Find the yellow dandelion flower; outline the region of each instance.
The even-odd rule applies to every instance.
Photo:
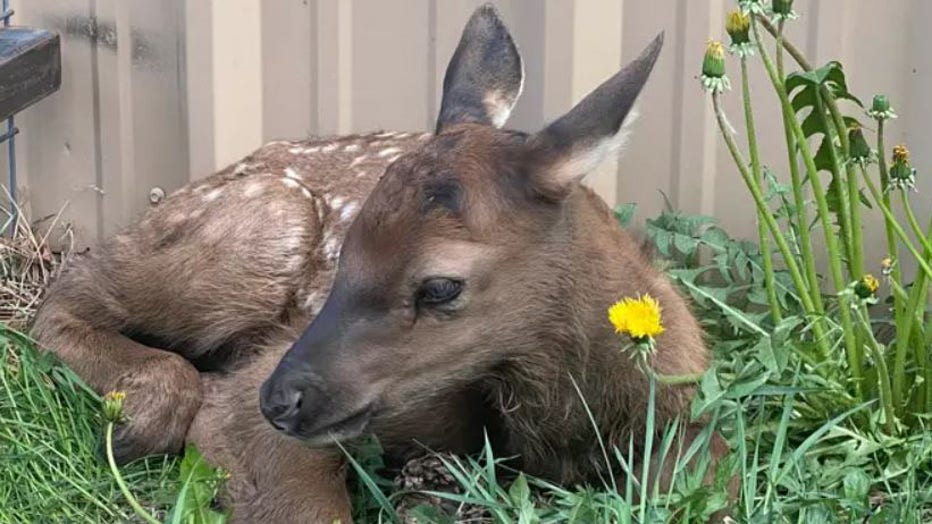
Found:
[[[899,162],[908,162],[910,158],[910,154],[908,150],[905,145],[896,145],[893,149],[893,155],[892,159],[894,163]]]
[[[123,405],[126,395],[124,391],[112,391],[103,396],[103,410],[104,419],[110,422],[119,422],[123,416]]]
[[[892,257],[887,256],[882,259],[881,263],[882,273],[883,276],[888,277],[893,273],[894,263]]]
[[[870,274],[866,274],[854,284],[854,293],[861,299],[871,299],[875,298],[875,292],[879,289],[880,284],[877,278]]]
[[[650,339],[664,332],[661,317],[661,308],[658,301],[646,294],[635,299],[627,297],[611,306],[608,310],[608,318],[617,333],[625,333],[635,340]]]

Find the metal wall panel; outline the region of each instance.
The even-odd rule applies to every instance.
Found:
[[[24,181],[34,218],[54,213],[67,203],[64,219],[74,224],[81,242],[89,242],[125,224],[146,205],[149,188],[155,186],[176,187],[189,180],[187,122],[184,105],[184,50],[181,1],[151,2],[115,0],[33,0],[17,5],[17,23],[51,29],[62,34],[63,85],[60,92],[25,112],[21,121]]]
[[[136,0],[32,0],[17,7],[21,21],[63,33],[63,91],[28,111],[21,122],[24,178],[35,217],[55,211],[65,200],[71,201],[67,218],[75,222],[82,238],[90,240],[113,229],[144,207],[149,188],[157,185],[169,190],[224,166],[271,139],[392,128],[422,131],[433,127],[444,69],[468,16],[483,0]],[[666,31],[666,46],[640,104],[640,117],[625,153],[587,179],[609,202],[639,202],[641,219],[658,213],[666,200],[685,211],[716,215],[734,233],[754,237],[753,206],[717,134],[708,100],[700,90],[697,78],[706,39],[723,36],[723,16],[734,4],[729,0],[496,0],[525,57],[526,85],[509,125],[531,131],[556,117],[638,53],[658,31]],[[803,18],[788,27],[792,39],[818,63],[841,58],[857,95],[867,100],[877,90],[889,94],[901,116],[892,127],[888,143],[909,142],[920,171],[932,161],[932,62],[932,38],[923,23],[932,17],[932,4],[919,0],[891,0],[882,4],[841,0],[799,0],[797,7]],[[754,99],[762,102],[756,115],[764,162],[786,178],[779,112],[764,73],[757,66],[751,80]],[[744,140],[739,91],[726,96],[731,120]],[[882,256],[880,220],[868,223],[866,237]],[[916,208],[932,209],[931,190],[918,194]],[[731,60],[732,79],[737,80],[737,62]]]

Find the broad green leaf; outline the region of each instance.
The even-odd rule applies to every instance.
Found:
[[[633,220],[637,207],[637,203],[624,203],[616,206],[613,210],[613,214],[623,228],[625,228],[629,226]]]

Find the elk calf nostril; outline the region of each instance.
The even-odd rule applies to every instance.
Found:
[[[274,383],[268,380],[261,388],[260,397],[260,408],[264,416],[277,427],[282,428],[283,422],[295,416],[299,411],[303,402],[303,391],[291,384]]]

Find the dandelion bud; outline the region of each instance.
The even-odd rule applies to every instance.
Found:
[[[738,10],[734,10],[728,13],[726,20],[726,31],[729,35],[733,43],[745,43],[750,41],[749,33],[750,27],[750,21],[749,17]]]
[[[111,391],[104,396],[103,399],[102,409],[104,418],[107,422],[119,422],[123,416],[123,403],[125,399],[125,393],[121,391]]]
[[[854,122],[849,128],[848,133],[850,160],[855,163],[865,165],[870,162],[872,153],[871,149],[864,137],[861,126]]]
[[[730,83],[725,75],[725,55],[723,46],[720,41],[709,40],[702,66],[702,72],[701,79],[703,87],[710,92],[720,92],[726,89],[730,89]]]
[[[722,78],[725,74],[725,70],[724,51],[721,42],[715,41],[709,41],[703,62],[702,71],[703,75],[715,78]]]
[[[788,14],[792,12],[792,8],[793,0],[772,0],[771,6],[773,13],[778,14]]]
[[[793,0],[772,0],[771,5],[772,17],[774,21],[778,21],[793,20],[799,17],[792,8]]]
[[[751,43],[749,32],[750,28],[750,18],[739,10],[735,10],[728,13],[726,20],[726,31],[729,35],[731,40],[728,51],[743,58],[754,54],[754,49]]]
[[[889,189],[915,189],[915,178],[916,170],[910,165],[908,149],[903,145],[898,145],[893,148],[892,166],[889,171]]]
[[[855,284],[854,289],[855,294],[862,300],[868,300],[876,298],[875,294],[879,287],[879,282],[872,274],[866,274]]]
[[[868,115],[878,120],[892,119],[897,118],[897,116],[892,108],[888,99],[885,95],[874,95],[871,108],[866,111]]]

